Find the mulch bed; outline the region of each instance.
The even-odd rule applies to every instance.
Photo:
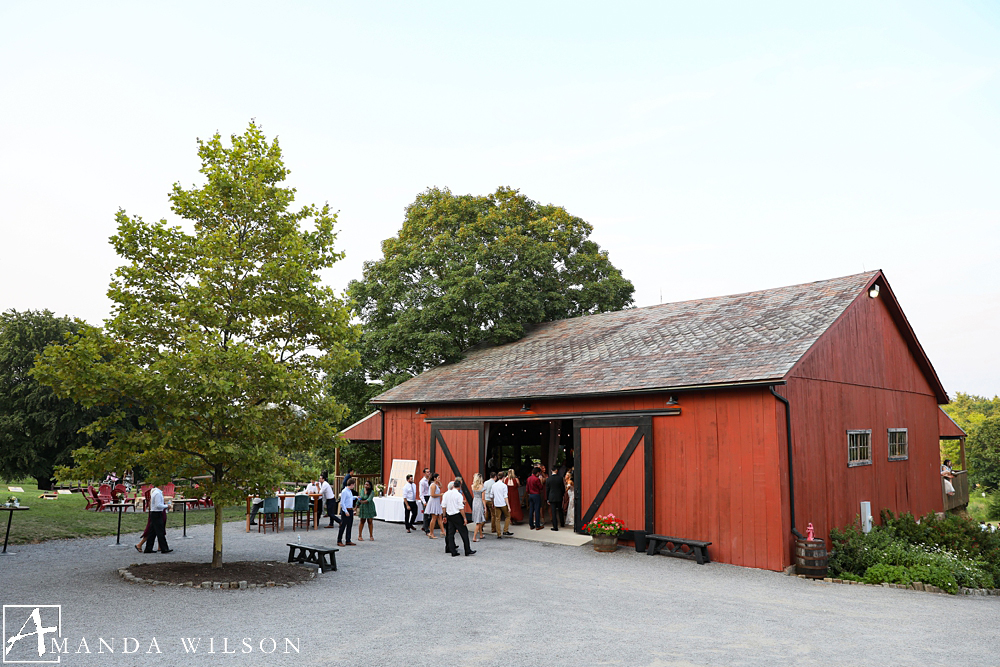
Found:
[[[300,565],[270,561],[242,561],[225,563],[219,568],[212,568],[210,563],[166,562],[131,565],[128,570],[133,575],[148,581],[168,582],[179,585],[191,582],[197,587],[203,582],[238,582],[242,581],[259,586],[272,582],[276,585],[301,583],[313,579],[316,573],[311,569]]]

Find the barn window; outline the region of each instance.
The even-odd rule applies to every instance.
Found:
[[[904,460],[908,459],[908,444],[907,429],[903,428],[890,428],[888,431],[888,457],[890,461]]]
[[[870,465],[872,463],[871,430],[848,430],[848,466]]]

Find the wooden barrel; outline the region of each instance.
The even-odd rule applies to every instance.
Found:
[[[828,562],[828,556],[825,546],[824,540],[820,539],[809,540],[805,539],[798,539],[795,544],[796,560],[796,573],[812,578],[822,579],[827,576]]]

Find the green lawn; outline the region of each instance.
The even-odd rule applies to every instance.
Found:
[[[91,510],[85,510],[86,502],[81,494],[61,495],[55,500],[40,499],[36,483],[25,481],[0,484],[0,504],[12,495],[17,496],[22,506],[30,506],[30,511],[14,513],[10,534],[10,544],[35,543],[55,539],[115,535],[117,530],[118,511],[95,512]],[[141,531],[145,528],[147,517],[146,513],[128,511],[122,515],[122,533]],[[188,526],[214,522],[214,510],[210,508],[198,510],[188,508],[187,521]],[[245,505],[225,508],[224,517],[226,521],[245,520]],[[167,527],[179,527],[182,521],[182,511],[169,513]],[[6,531],[7,512],[0,512],[0,530]],[[13,493],[8,491],[7,486],[18,486],[24,488],[24,493]]]
[[[982,489],[970,489],[968,511],[969,515],[977,521],[987,520],[988,506],[991,500],[991,494],[983,495]],[[998,523],[995,521],[989,521],[989,523]]]

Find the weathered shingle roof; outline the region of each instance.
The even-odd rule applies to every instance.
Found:
[[[742,294],[666,304],[538,324],[521,339],[507,344],[471,350],[463,360],[432,369],[374,398],[372,403],[455,402],[573,396],[775,380],[783,377],[879,272],[875,271],[828,280]]]

